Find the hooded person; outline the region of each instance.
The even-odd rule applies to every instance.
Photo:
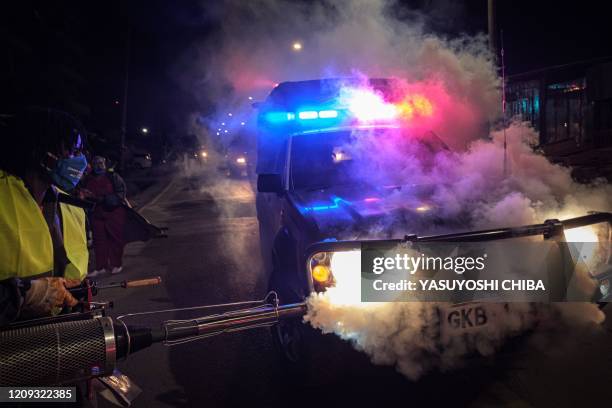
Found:
[[[78,183],[87,165],[86,157],[81,153],[84,135],[80,123],[68,114],[56,110],[40,108],[28,108],[16,115],[3,118],[0,124],[0,131],[6,144],[0,151],[0,327],[18,319],[50,316],[59,312],[62,308],[76,305],[77,301],[66,288],[78,285],[87,275],[88,256],[85,226],[85,214],[83,209],[60,202],[60,195],[71,191]]]
[[[97,204],[90,217],[96,266],[94,271],[88,276],[93,277],[109,271],[113,274],[120,273],[122,269],[122,260],[124,248],[126,244],[124,234],[127,213],[126,204],[126,185],[122,178],[115,172],[108,169],[105,157],[95,156],[92,160],[92,172],[84,179],[81,193],[88,199],[93,201]]]

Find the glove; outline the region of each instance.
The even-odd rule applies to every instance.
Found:
[[[75,306],[78,302],[70,293],[66,288],[66,280],[63,278],[54,277],[50,278],[43,278],[32,280],[30,289],[26,292],[24,302],[21,313],[22,317],[28,318],[50,316],[54,308],[59,307],[67,306],[71,307]],[[75,282],[69,281],[71,285]]]

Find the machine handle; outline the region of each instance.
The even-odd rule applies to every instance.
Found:
[[[138,280],[125,281],[125,287],[128,288],[144,286],[157,285],[161,283],[161,277],[157,277]]]

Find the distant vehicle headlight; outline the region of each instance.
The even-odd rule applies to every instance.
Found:
[[[236,163],[243,165],[241,164],[246,164],[246,158],[242,156],[241,156],[237,158],[236,159]]]
[[[431,206],[424,204],[415,208],[415,212],[416,211],[420,213],[425,213],[431,210]]]
[[[207,151],[202,151],[200,154],[201,157],[203,158],[207,158],[208,156],[208,155]]]

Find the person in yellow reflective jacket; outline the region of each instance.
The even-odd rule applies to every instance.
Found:
[[[83,140],[81,125],[68,114],[56,110],[37,108],[29,108],[16,115],[0,118],[0,138],[6,145],[0,151],[0,327],[18,319],[48,316],[65,306],[73,306],[78,302],[66,288],[80,283],[87,273],[88,254],[85,233],[85,215],[83,209],[58,202],[58,195],[74,188],[80,179],[87,163],[81,151]]]

